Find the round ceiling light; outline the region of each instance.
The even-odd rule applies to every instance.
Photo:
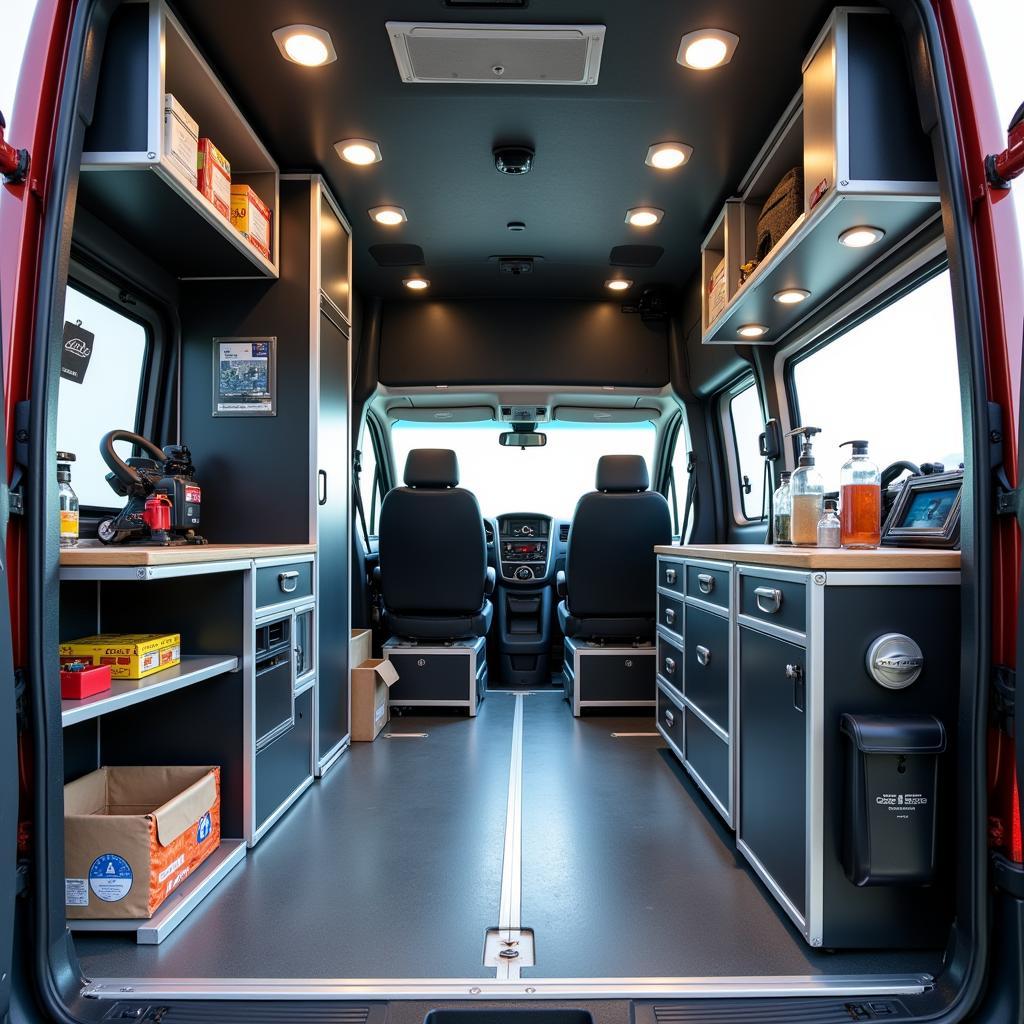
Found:
[[[797,304],[809,298],[810,292],[804,289],[796,288],[790,288],[779,291],[773,295],[773,300],[781,304],[788,305]]]
[[[407,216],[405,210],[401,207],[388,205],[372,208],[368,211],[369,215],[374,222],[384,226],[395,226],[407,221]]]
[[[272,34],[283,57],[288,61],[307,67],[319,67],[338,60],[330,35],[326,30],[311,25],[297,24],[277,29]]]
[[[640,207],[627,210],[625,219],[626,223],[636,227],[649,227],[657,224],[664,218],[664,211],[656,208],[648,207]]]
[[[761,338],[769,332],[767,326],[759,324],[747,324],[738,327],[738,333],[741,337],[748,338]]]
[[[842,245],[852,248],[863,248],[876,243],[884,237],[885,233],[883,229],[871,226],[856,226],[844,231],[838,236],[838,240]]]
[[[685,34],[681,39],[676,59],[681,66],[696,70],[710,70],[730,62],[740,38],[732,32],[716,29],[701,29]]]
[[[429,286],[429,281],[425,279],[417,277],[403,279],[403,283],[406,288],[415,291],[421,291],[426,290]]]
[[[362,139],[346,139],[335,144],[335,148],[341,158],[351,164],[363,166],[382,161],[381,151],[378,144],[372,140]]]
[[[627,279],[617,278],[608,280],[605,282],[605,286],[612,291],[624,291],[629,289],[632,285],[632,281]]]
[[[682,143],[674,142],[666,142],[650,146],[645,159],[646,164],[660,170],[669,170],[677,168],[688,161],[692,153],[692,147]]]

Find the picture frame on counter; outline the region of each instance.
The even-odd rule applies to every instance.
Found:
[[[959,547],[960,518],[963,470],[909,477],[898,494],[883,527],[882,544],[952,549]]]
[[[212,416],[219,417],[277,416],[277,337],[218,337],[213,339],[213,401]]]

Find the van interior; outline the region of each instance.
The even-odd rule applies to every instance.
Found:
[[[613,4],[610,0],[395,0],[379,3],[106,0],[79,5],[60,112],[67,190],[52,238],[52,281],[34,382],[31,444],[42,462],[32,554],[36,841],[42,846],[33,938],[69,1020],[433,1020],[438,1024],[531,1011],[560,1024],[593,1022],[935,1020],[955,1010],[984,953],[986,845],[1019,862],[1019,819],[994,838],[985,816],[991,447],[945,69],[936,65],[934,16],[913,2],[847,7],[814,1]]]

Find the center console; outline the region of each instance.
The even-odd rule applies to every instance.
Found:
[[[510,582],[525,583],[545,581],[550,573],[549,545],[552,522],[551,518],[530,516],[505,516],[499,518],[498,561],[502,579]]]

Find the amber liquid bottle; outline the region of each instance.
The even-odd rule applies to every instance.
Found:
[[[853,447],[852,458],[842,467],[840,477],[840,495],[841,501],[840,518],[841,547],[846,548],[874,548],[879,546],[881,538],[881,499],[880,476],[878,469],[869,459],[867,453],[868,445],[866,441],[845,442]]]

